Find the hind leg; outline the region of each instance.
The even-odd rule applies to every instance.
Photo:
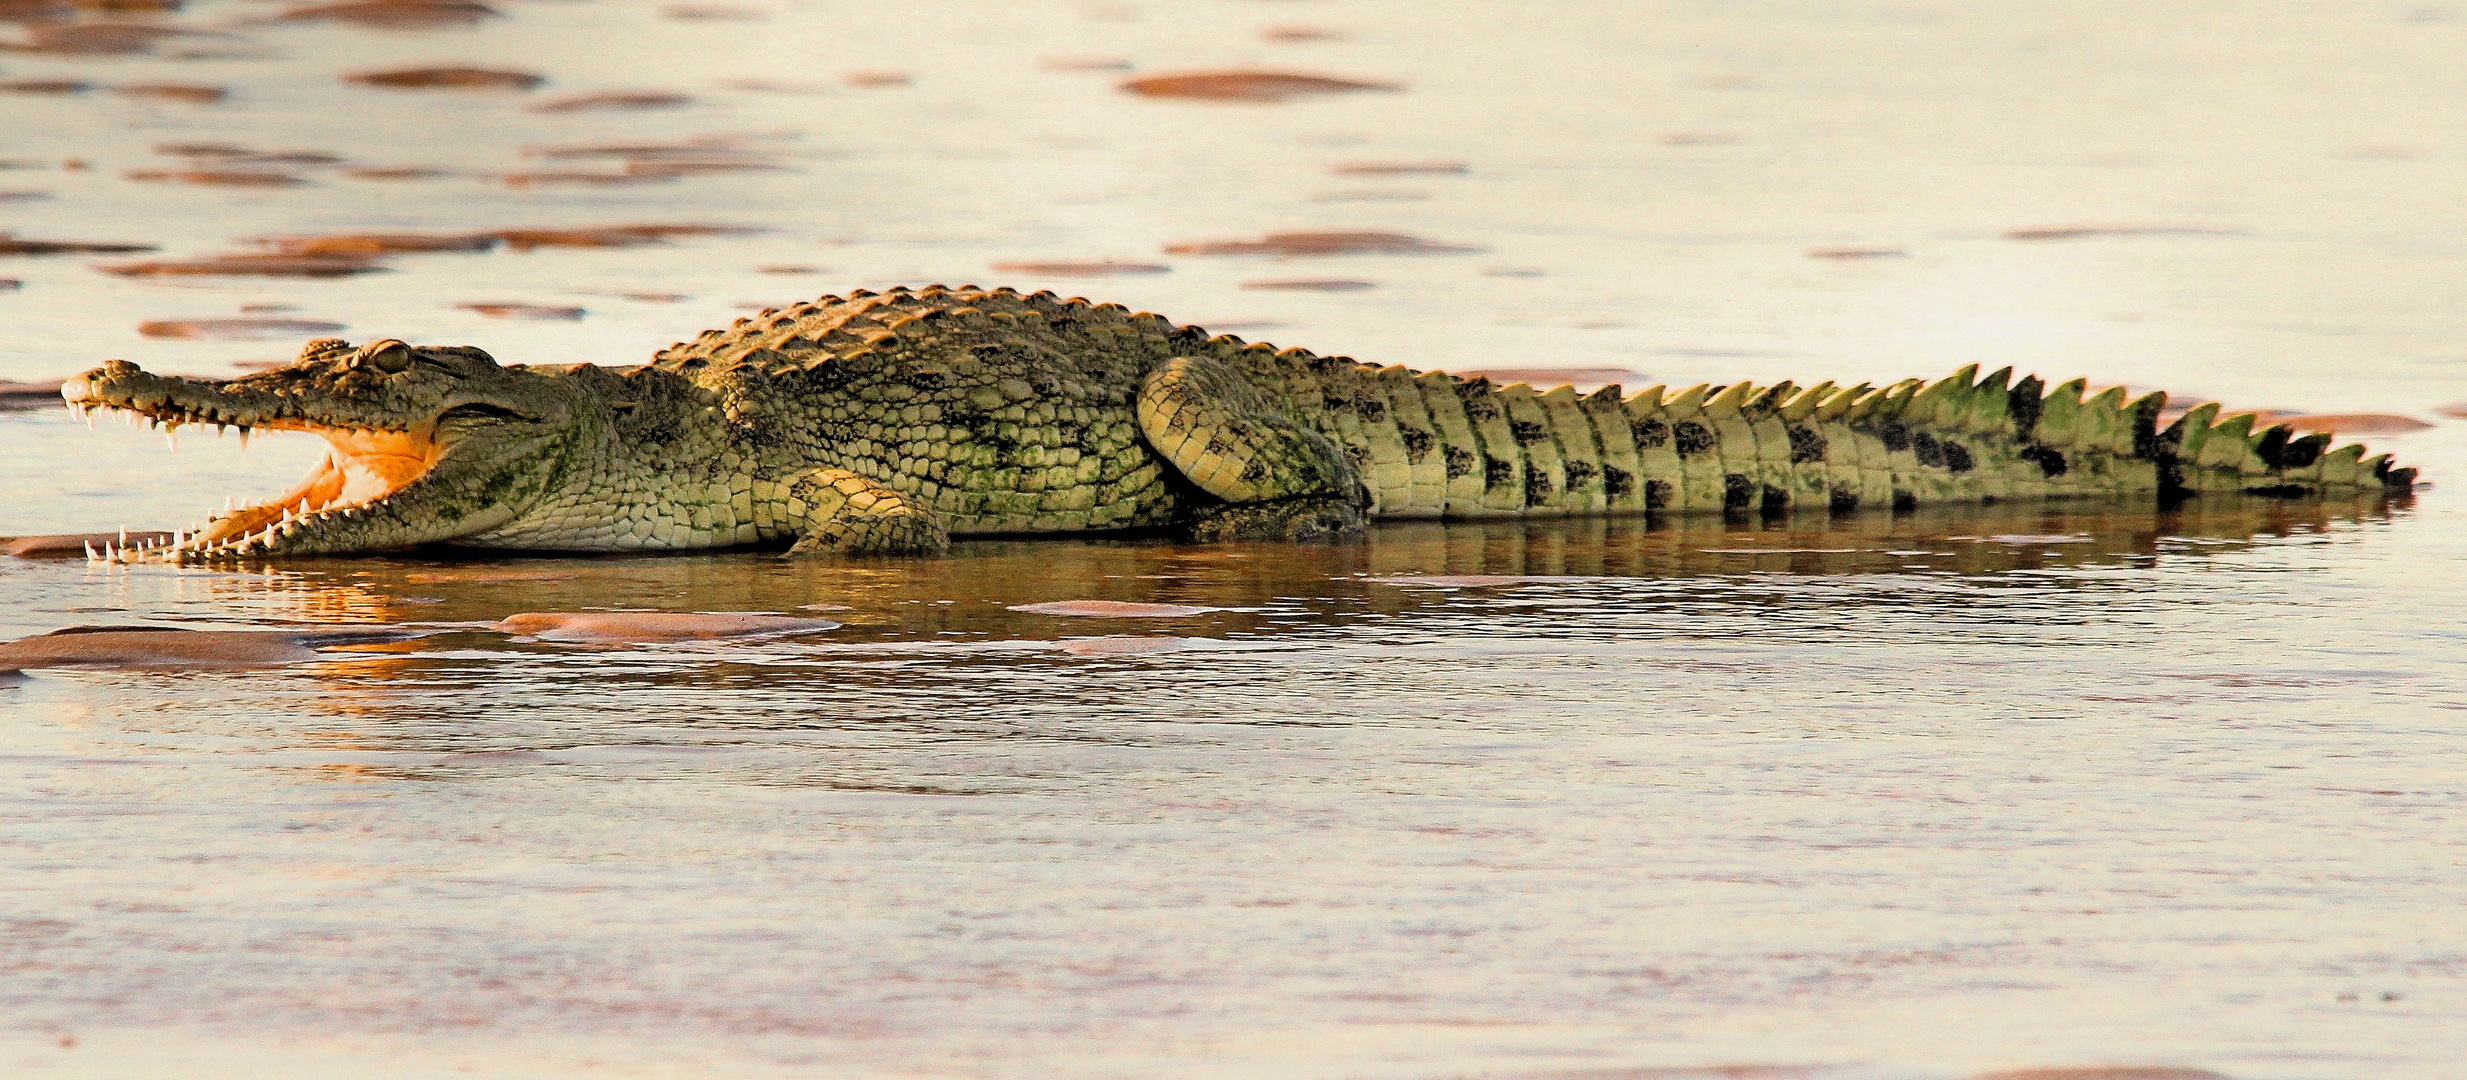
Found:
[[[1146,377],[1137,404],[1138,423],[1146,443],[1191,482],[1225,504],[1194,510],[1189,527],[1196,539],[1326,539],[1359,530],[1366,501],[1353,469],[1337,444],[1277,413],[1263,394],[1229,366],[1211,359],[1184,357],[1171,361]]]
[[[801,474],[790,485],[790,513],[798,525],[799,538],[788,553],[793,556],[937,554],[950,546],[947,531],[935,515],[898,492],[865,477],[839,469],[817,469]]]

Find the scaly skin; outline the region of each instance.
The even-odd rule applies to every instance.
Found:
[[[117,360],[62,387],[73,408],[125,408],[160,423],[312,430],[336,446],[329,463],[278,502],[228,513],[172,546],[112,556],[193,560],[385,550],[430,543],[531,550],[600,551],[790,544],[792,554],[937,552],[954,536],[1166,528],[1200,538],[1308,538],[1346,534],[1366,519],[1880,510],[1929,504],[2122,495],[2162,500],[2225,490],[2296,496],[2407,489],[2415,473],[2351,447],[2199,408],[2160,431],[2161,394],[2127,401],[2118,389],[2085,400],[2081,379],[2054,387],[1967,368],[1942,381],[1885,387],[1699,386],[1676,392],[1537,390],[1283,350],[1053,294],[937,287],[825,298],[709,332],[632,368],[500,366],[477,349],[313,341],[293,366],[223,382],[157,377]]]

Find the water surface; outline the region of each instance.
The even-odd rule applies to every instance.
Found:
[[[434,553],[213,570],[0,561],[0,637],[101,623],[214,629],[399,624],[431,633],[269,669],[35,670],[0,687],[0,1061],[29,1075],[609,1075],[1955,1078],[2030,1067],[2166,1064],[2242,1077],[2447,1077],[2467,1054],[2462,607],[2467,437],[2438,407],[2467,398],[2465,10],[2437,5],[2143,4],[2018,11],[1945,4],[1077,3],[911,7],[761,0],[730,6],[510,0],[467,26],[373,27],[233,0],[170,11],[0,6],[24,47],[0,59],[0,229],[23,239],[156,245],[150,254],[0,256],[0,379],[53,379],[112,356],[209,376],[289,357],[309,330],[149,323],[272,318],[490,350],[507,362],[630,362],[708,325],[828,291],[942,280],[1057,288],[1264,340],[1426,368],[1580,369],[1625,383],[1897,378],[1979,362],[2289,410],[2402,414],[2437,425],[2386,445],[2437,485],[2390,503],[2039,507],[1834,519],[1390,526],[1348,547],[978,541],[915,563],[827,565],[750,552],[581,559]],[[225,496],[274,493],[313,463],[314,443],[162,438],[47,411],[0,414],[0,534],[191,525]],[[647,223],[749,228],[620,247],[519,244],[376,257],[370,272],[321,278],[114,274],[98,266],[271,252],[264,238],[386,233],[455,236]],[[487,627],[519,611],[751,612],[831,618],[840,629],[752,640],[633,645],[524,640]],[[1136,96],[1125,79],[1243,69],[1397,85],[1267,103]],[[1393,233],[1453,251],[1181,254],[1300,231]],[[346,75],[454,64],[541,76],[531,90],[390,89]],[[1202,610],[1167,618],[1081,618],[1014,608],[1090,599]]]

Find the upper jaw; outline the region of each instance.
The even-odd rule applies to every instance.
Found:
[[[84,416],[97,409],[120,409],[139,415],[150,423],[175,429],[183,425],[238,428],[244,436],[252,429],[410,431],[420,423],[407,418],[352,415],[349,403],[329,402],[312,417],[297,394],[283,394],[246,380],[200,380],[151,374],[126,361],[116,360],[63,382],[61,395],[70,408]]]

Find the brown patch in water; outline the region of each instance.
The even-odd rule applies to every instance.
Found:
[[[391,629],[314,631],[292,630],[257,631],[199,630],[140,627],[74,627],[0,644],[0,671],[67,666],[96,666],[143,669],[160,668],[273,665],[315,659],[321,647],[380,641],[400,641],[420,636],[413,632]]]
[[[503,90],[522,91],[534,88],[548,81],[542,76],[525,72],[454,65],[359,72],[343,76],[347,81],[363,85],[402,89]]]
[[[862,71],[848,73],[843,80],[849,86],[860,88],[883,88],[904,87],[912,84],[912,77],[905,73],[886,71]]]
[[[374,257],[383,254],[452,252],[485,252],[497,246],[499,238],[488,234],[365,233],[265,238],[255,241],[283,254]]]
[[[25,201],[31,201],[52,198],[51,193],[37,190],[0,190],[0,202]]]
[[[682,107],[693,101],[685,94],[665,91],[607,91],[570,96],[530,106],[530,112],[561,113],[592,111],[634,111]]]
[[[127,84],[116,87],[113,92],[124,96],[198,104],[213,104],[226,100],[229,95],[228,88],[183,84]]]
[[[1463,162],[1355,162],[1338,164],[1330,170],[1339,175],[1461,175],[1469,172],[1469,166]]]
[[[821,268],[809,265],[772,264],[760,266],[755,269],[759,273],[777,275],[802,275],[813,274],[822,272]]]
[[[346,256],[298,256],[268,253],[264,254],[233,254],[186,260],[106,264],[98,267],[108,273],[129,277],[166,276],[268,276],[326,278],[384,271],[385,267],[371,259]]]
[[[2388,435],[2403,434],[2430,429],[2433,424],[2412,417],[2390,414],[2348,413],[2344,414],[2265,414],[2254,424],[2257,431],[2278,424],[2285,424],[2303,432],[2329,432],[2356,435]]]
[[[2012,229],[2002,234],[2005,239],[2020,241],[2064,240],[2108,237],[2230,235],[2240,235],[2234,230],[2188,226],[2112,224],[2083,224],[2077,225],[2043,226]]]
[[[307,22],[341,22],[388,29],[419,29],[449,26],[472,26],[486,19],[500,16],[493,8],[467,0],[359,0],[352,2],[293,8],[278,16],[284,21]]]
[[[547,171],[503,175],[500,179],[505,185],[512,187],[527,187],[561,185],[616,186],[675,181],[682,174],[633,172],[609,173],[571,171]]]
[[[661,13],[668,18],[683,21],[763,21],[771,18],[768,12],[753,8],[711,4],[674,4],[664,8]]]
[[[1057,277],[1099,277],[1149,275],[1168,273],[1171,268],[1161,264],[1099,260],[1095,261],[997,262],[990,267],[997,272]]]
[[[169,182],[216,186],[273,187],[296,187],[310,183],[306,179],[288,174],[256,170],[131,170],[123,174],[126,179],[143,182]]]
[[[1264,27],[1259,36],[1264,40],[1277,43],[1300,43],[1345,40],[1352,36],[1342,31],[1320,27],[1292,25]]]
[[[615,226],[519,229],[503,230],[491,234],[518,252],[543,247],[613,248],[661,243],[673,238],[745,234],[760,231],[751,227],[684,224],[638,224]]]
[[[660,178],[748,171],[778,171],[787,167],[775,161],[747,155],[706,154],[698,156],[668,156],[654,159],[626,161],[625,168],[629,174]]]
[[[16,44],[0,44],[0,52],[12,52],[82,56],[110,56],[133,55],[150,52],[157,43],[167,38],[211,35],[198,31],[135,23],[36,23],[26,27],[25,40]]]
[[[154,148],[155,153],[167,156],[203,159],[226,163],[278,164],[293,165],[325,165],[338,164],[346,160],[338,155],[309,151],[266,152],[228,143],[158,143]]]
[[[493,318],[544,321],[562,320],[567,321],[580,320],[586,313],[585,309],[577,306],[552,306],[510,302],[466,302],[454,304],[456,308],[475,312]]]
[[[346,170],[345,175],[355,179],[386,181],[439,179],[462,175],[451,170],[420,166],[396,166],[392,167],[365,167]]]
[[[197,340],[269,340],[334,333],[345,329],[343,324],[317,320],[265,318],[229,318],[223,319],[158,320],[140,322],[138,329],[141,335],[150,338]]]
[[[158,249],[156,245],[99,242],[58,241],[22,239],[6,232],[0,232],[0,256],[19,255],[82,254],[120,254],[150,252]]]
[[[562,160],[580,158],[621,158],[628,174],[663,177],[725,172],[777,170],[786,167],[775,159],[747,151],[744,139],[716,136],[693,139],[681,144],[632,144],[555,147],[526,147],[525,156]]]
[[[677,303],[691,299],[691,294],[672,293],[628,292],[616,294],[621,297],[647,303]]]
[[[1475,252],[1478,248],[1442,244],[1406,234],[1368,231],[1308,231],[1269,234],[1257,240],[1226,240],[1188,242],[1166,246],[1165,253],[1179,255],[1236,255],[1325,256],[1356,254],[1439,254]]]
[[[1100,600],[1070,600],[1010,606],[1006,610],[1026,613],[1075,617],[1120,618],[1181,618],[1206,614],[1216,609],[1171,604],[1141,603]]]
[[[0,555],[24,558],[84,558],[89,547],[99,552],[108,544],[119,544],[125,541],[141,544],[160,544],[168,542],[174,537],[169,532],[122,532],[58,534],[0,537]],[[55,385],[48,388],[46,396],[57,402],[58,390]],[[9,383],[0,386],[35,388],[37,384]]]
[[[1150,76],[1119,83],[1120,90],[1146,97],[1266,103],[1280,102],[1307,96],[1357,92],[1392,92],[1402,90],[1403,84],[1267,71],[1219,71]]]
[[[0,278],[0,292],[15,291],[21,289],[23,285],[22,280],[11,278]],[[0,388],[12,384],[0,383]]]
[[[22,411],[60,406],[60,382],[28,382],[0,381],[0,411]]]
[[[25,80],[0,81],[0,93],[63,95],[84,93],[94,89],[94,84],[76,80],[35,79]]]
[[[1834,260],[1854,260],[1907,257],[1907,251],[1899,248],[1871,247],[1819,247],[1810,249],[1806,254],[1812,258]]]
[[[548,641],[616,643],[665,643],[805,633],[837,629],[842,625],[836,621],[747,613],[642,612],[526,612],[508,616],[495,625],[500,632]]]
[[[1369,290],[1376,287],[1375,283],[1365,281],[1342,279],[1305,279],[1301,280],[1251,280],[1242,282],[1239,287],[1246,290],[1331,292],[1345,292]]]

